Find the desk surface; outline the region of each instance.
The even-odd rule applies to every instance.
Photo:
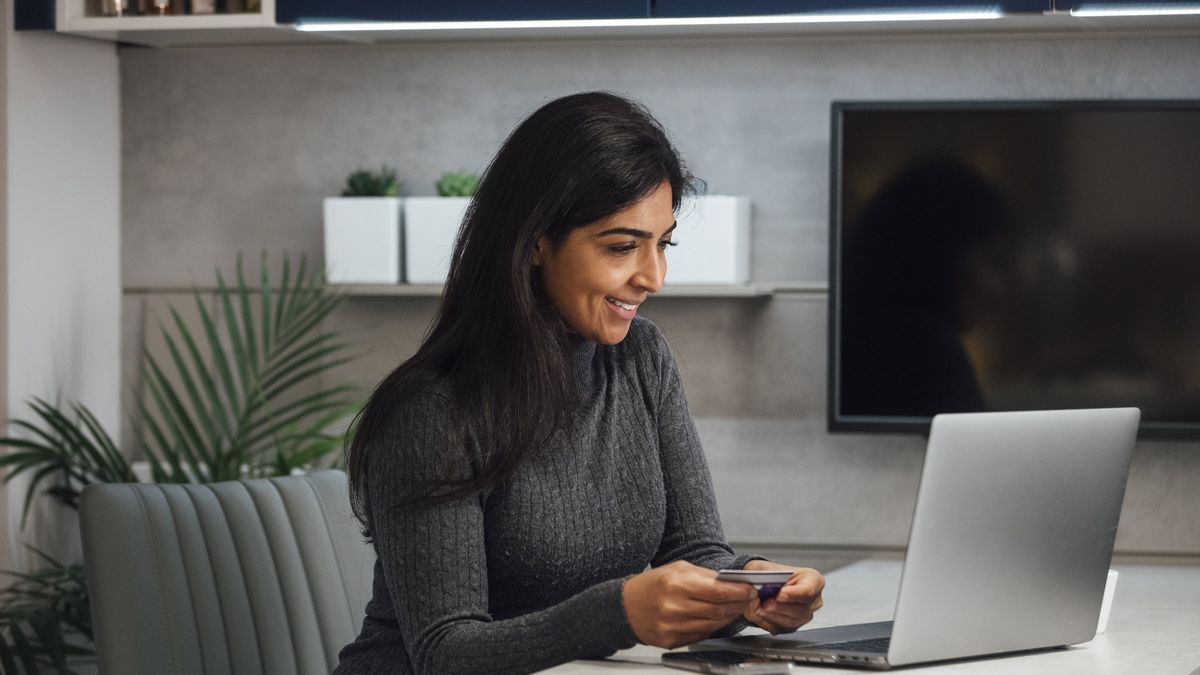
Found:
[[[905,673],[936,669],[937,673],[974,673],[983,674],[1029,672],[1051,675],[1058,674],[1154,673],[1187,675],[1200,667],[1200,567],[1148,566],[1117,566],[1120,575],[1106,632],[1087,643],[1066,649],[1012,656],[997,657],[901,669]],[[902,567],[901,561],[862,561],[828,574],[824,608],[807,628],[819,628],[842,624],[891,620]],[[687,672],[661,666],[659,660],[664,650],[640,645],[604,660],[571,662],[547,671],[566,675],[617,671],[640,672]],[[825,673],[869,671],[798,665],[797,669]]]

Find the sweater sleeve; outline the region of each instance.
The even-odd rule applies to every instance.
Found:
[[[695,426],[690,414],[677,365],[664,337],[655,328],[653,335],[660,361],[659,440],[667,505],[667,519],[663,540],[652,564],[656,566],[680,559],[714,570],[729,568],[742,569],[749,561],[764,558],[752,555],[736,555],[727,542],[721,523],[710,473]],[[713,637],[724,637],[736,634],[750,624],[740,618],[715,632]]]
[[[487,562],[482,501],[478,495],[432,505],[397,507],[397,502],[440,472],[448,454],[449,402],[437,395],[425,395],[405,408],[396,435],[370,453],[368,477],[368,499],[372,532],[407,653],[416,673],[530,672],[580,658],[597,658],[631,646],[637,642],[623,610],[621,578],[599,583],[554,606],[510,619],[494,620],[489,614]],[[454,478],[469,478],[472,469],[465,466],[454,471]]]
[[[658,401],[658,432],[667,510],[664,536],[652,565],[657,566],[680,559],[714,570],[743,566],[754,556],[737,557],[726,541],[719,515],[710,473],[695,426],[690,414],[677,365],[663,336],[655,327],[650,337],[653,341],[652,351],[659,360],[660,385]]]

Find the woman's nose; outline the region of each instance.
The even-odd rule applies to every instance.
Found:
[[[643,257],[633,281],[635,285],[651,293],[656,293],[660,291],[663,285],[666,271],[666,263],[665,256],[660,253],[656,247],[646,247],[654,249],[649,254]]]

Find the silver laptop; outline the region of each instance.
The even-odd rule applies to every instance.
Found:
[[[772,658],[883,669],[898,666],[993,654],[1059,647],[1088,641],[1095,635],[1140,414],[1137,408],[1109,409],[953,414],[937,415],[933,421],[893,621],[810,630],[776,636],[762,635],[703,641],[691,648],[729,650]]]

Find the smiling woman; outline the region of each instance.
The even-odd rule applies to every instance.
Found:
[[[421,348],[382,381],[363,410],[347,453],[353,505],[378,554],[373,595],[359,637],[342,651],[338,673],[528,672],[578,658],[598,658],[635,643],[675,646],[740,629],[748,620],[773,632],[797,629],[820,607],[821,574],[733,554],[722,531],[707,467],[670,349],[656,326],[636,315],[641,304],[662,288],[679,201],[697,186],[661,127],[643,107],[610,93],[585,93],[554,100],[530,115],[509,137],[487,169],[460,230],[439,312]],[[751,585],[717,580],[716,569],[740,568],[792,570],[778,596],[761,602]]]

